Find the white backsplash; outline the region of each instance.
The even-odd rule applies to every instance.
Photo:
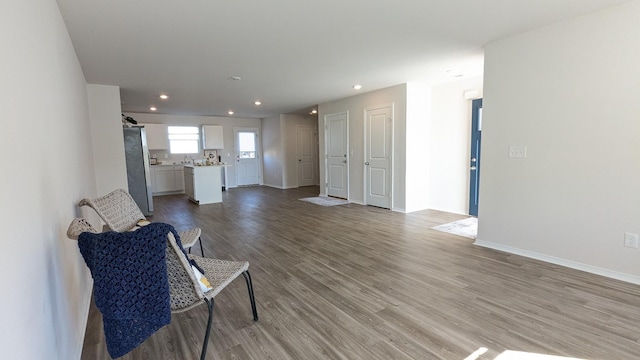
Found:
[[[170,154],[169,151],[161,150],[150,150],[149,153],[152,158],[154,157],[157,158],[157,164],[171,164],[173,163],[178,164],[182,164],[186,162],[191,163],[204,163],[206,159],[203,154],[191,154],[187,155],[179,154]]]

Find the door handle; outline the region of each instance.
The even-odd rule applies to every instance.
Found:
[[[365,162],[365,166],[366,164],[367,166],[371,164],[369,162]]]
[[[475,166],[471,166],[470,169],[472,171],[477,170],[477,167]]]

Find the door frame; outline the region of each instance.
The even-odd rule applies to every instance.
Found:
[[[262,166],[262,151],[261,136],[260,129],[255,127],[234,127],[234,162],[236,182],[236,186],[238,186],[238,155],[238,132],[246,131],[250,131],[255,132],[257,136],[256,143],[256,160],[258,164],[258,185],[263,185]]]
[[[325,171],[324,182],[324,193],[328,197],[329,171],[328,154],[329,142],[329,132],[328,125],[327,121],[329,117],[340,115],[344,115],[346,120],[345,121],[346,132],[345,136],[346,142],[345,147],[347,150],[347,176],[346,183],[347,201],[350,202],[350,159],[351,155],[349,151],[350,138],[349,133],[349,111],[347,110],[345,111],[337,112],[335,113],[325,114],[323,123],[324,131],[324,167]]]
[[[394,198],[394,171],[395,153],[394,149],[395,143],[395,108],[394,103],[389,103],[387,104],[378,105],[366,108],[363,111],[363,145],[364,149],[363,154],[363,199],[364,205],[368,205],[367,200],[367,182],[368,178],[367,171],[367,165],[365,165],[368,156],[367,145],[367,136],[368,132],[367,117],[368,112],[386,108],[391,108],[391,131],[390,135],[391,139],[390,163],[389,176],[389,192],[390,190],[389,199],[390,203],[389,206],[389,210],[393,210]]]
[[[468,212],[470,216],[478,217],[479,193],[480,170],[481,154],[482,108],[483,106],[482,98],[478,99],[472,100],[471,133],[469,167],[469,207]],[[475,162],[471,159],[476,159]],[[472,169],[475,165],[475,170]]]

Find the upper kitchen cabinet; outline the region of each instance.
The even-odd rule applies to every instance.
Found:
[[[223,126],[219,125],[202,125],[203,145],[203,149],[224,149],[223,134]]]
[[[147,143],[149,150],[166,150],[169,148],[168,143],[168,139],[167,124],[144,124],[144,128],[146,129]]]

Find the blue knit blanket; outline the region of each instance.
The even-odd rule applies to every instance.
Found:
[[[97,234],[86,232],[79,235],[79,248],[94,280],[94,297],[96,305],[103,315],[104,330],[108,352],[112,358],[121,357],[132,350],[163,326],[171,322],[170,296],[165,255],[167,246],[167,236],[170,231],[180,243],[178,235],[172,226],[164,223],[152,223],[135,231],[119,233],[111,231]]]

